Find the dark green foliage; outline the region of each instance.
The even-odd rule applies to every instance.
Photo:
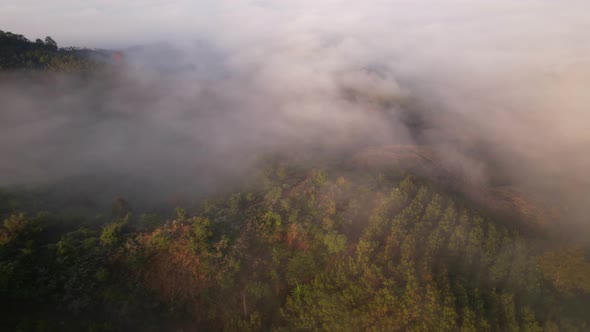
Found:
[[[171,221],[157,225],[160,216],[152,214],[133,217],[125,200],[117,198],[111,211],[114,219],[82,229],[60,216],[41,214],[33,219],[21,214],[7,215],[0,232],[0,287],[4,322],[22,330],[127,330],[170,329],[174,327],[234,330],[330,330],[335,331],[454,330],[586,330],[589,321],[583,309],[590,305],[587,284],[587,263],[581,249],[561,249],[554,251],[536,245],[535,239],[480,215],[466,204],[410,176],[396,181],[384,180],[379,189],[368,190],[361,177],[354,181],[327,171],[290,170],[283,164],[277,174],[292,174],[265,179],[267,189],[260,192],[238,193],[204,204],[201,214],[192,217],[181,207],[171,214]]]
[[[93,52],[88,50],[72,49],[60,49],[55,41],[49,36],[45,38],[45,41],[38,39],[34,42],[30,41],[22,35],[14,34],[10,32],[5,32],[0,30],[0,70],[20,70],[24,69],[31,70],[45,70],[65,72],[76,71],[74,72],[94,70],[99,67],[99,63],[90,56]],[[95,52],[96,58],[100,56],[104,58],[103,52]]]

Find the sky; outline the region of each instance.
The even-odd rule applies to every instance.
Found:
[[[481,0],[477,1],[455,0],[408,0],[374,1],[324,0],[317,1],[303,0],[259,0],[255,1],[237,0],[168,0],[90,0],[86,1],[68,0],[3,0],[0,4],[0,29],[20,33],[33,39],[50,35],[63,45],[98,47],[120,46],[169,39],[201,38],[213,35],[246,36],[261,35],[304,27],[319,30],[331,30],[352,29],[363,31],[379,25],[387,25],[406,34],[413,31],[425,37],[438,37],[448,43],[444,35],[454,30],[472,27],[483,34],[499,32],[485,29],[506,30],[493,38],[501,38],[503,34],[512,34],[515,38],[522,28],[542,21],[552,27],[542,29],[552,34],[564,34],[569,29],[581,30],[588,27],[587,13],[590,6],[586,0],[568,0],[559,2],[546,0],[500,1]],[[484,34],[483,42],[489,42]],[[543,38],[541,33],[535,38]],[[536,40],[528,40],[532,45]]]
[[[20,33],[32,39],[49,35],[60,41],[64,45],[99,47],[119,46],[131,43],[148,42],[169,37],[185,24],[179,24],[179,20],[195,22],[203,19],[214,11],[214,2],[204,1],[171,1],[149,0],[129,0],[121,1],[103,0],[78,1],[72,0],[7,0],[0,3],[0,19],[3,29]]]

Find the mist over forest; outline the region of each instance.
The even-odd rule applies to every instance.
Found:
[[[51,5],[36,3],[0,5],[0,272],[1,325],[13,331],[316,331],[439,331],[584,331],[589,329],[590,291],[590,153],[590,95],[586,93],[590,78],[589,5],[582,1],[485,1],[469,4],[461,0],[375,1],[360,3],[349,1],[203,1],[199,9],[185,2],[137,1],[82,5],[60,0]],[[39,19],[36,25],[14,19],[21,14]]]

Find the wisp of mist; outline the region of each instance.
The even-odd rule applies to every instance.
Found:
[[[135,1],[122,5],[110,1],[100,10],[88,12],[78,29],[70,29],[49,16],[44,32],[26,31],[10,17],[10,6],[0,20],[8,24],[4,29],[54,36],[61,44],[122,48],[126,63],[107,73],[97,73],[85,78],[54,74],[39,74],[24,78],[7,75],[0,80],[0,154],[0,185],[47,183],[77,175],[117,173],[172,187],[213,188],[245,173],[257,156],[274,151],[299,151],[311,149],[354,153],[366,147],[415,144],[430,146],[444,163],[486,185],[497,172],[517,186],[544,197],[560,198],[559,204],[571,205],[582,218],[590,196],[590,129],[589,95],[590,77],[590,3],[583,1],[474,1],[454,0],[334,1],[201,1],[198,6],[184,2]],[[116,15],[103,30],[106,13],[118,9],[138,12],[132,23]],[[403,120],[407,112],[415,112],[424,124],[419,133]]]

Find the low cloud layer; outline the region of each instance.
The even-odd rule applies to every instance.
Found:
[[[582,208],[589,196],[590,142],[590,94],[585,92],[590,83],[590,5],[585,1],[465,1],[461,0],[375,1],[304,1],[204,1],[198,6],[181,1],[164,4],[157,1],[134,2],[135,7],[120,11],[105,29],[97,29],[106,14],[120,8],[118,2],[99,2],[82,16],[69,11],[42,19],[44,34],[54,35],[59,42],[90,46],[130,45],[166,39],[167,44],[127,50],[127,67],[119,73],[81,82],[68,77],[53,77],[51,87],[5,78],[0,85],[2,108],[0,127],[0,152],[5,160],[0,165],[0,184],[60,178],[99,169],[128,172],[154,177],[198,178],[197,183],[211,182],[214,177],[245,167],[254,155],[275,149],[347,149],[394,144],[427,144],[434,147],[444,161],[486,184],[495,172],[532,192],[571,198],[567,202]],[[4,4],[5,13],[36,14],[41,5],[31,1],[26,5]],[[417,136],[405,120],[408,112],[415,112],[424,124]],[[66,28],[60,17],[70,15],[79,21],[80,29]],[[24,34],[17,22],[13,19],[5,29]]]

